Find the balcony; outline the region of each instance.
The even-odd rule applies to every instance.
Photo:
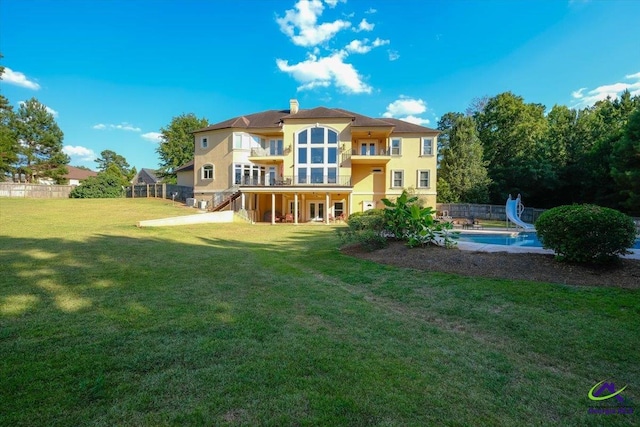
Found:
[[[360,151],[356,149],[351,149],[353,150],[342,152],[342,162],[345,162],[350,159],[352,164],[383,164],[387,163],[391,160],[391,156],[390,149],[379,149],[372,153],[370,150]]]
[[[283,162],[285,157],[289,154],[290,150],[289,148],[283,149],[278,149],[252,148],[249,157],[249,161],[256,163],[276,163]]]
[[[346,175],[340,176],[298,176],[294,175],[292,176],[286,176],[274,179],[273,180],[266,176],[258,178],[243,177],[238,185],[242,187],[294,187],[325,186],[347,187],[351,187],[351,176]]]

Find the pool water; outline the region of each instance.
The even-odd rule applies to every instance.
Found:
[[[509,246],[534,247],[542,247],[541,241],[539,241],[535,232],[523,232],[515,233],[508,234],[470,233],[460,233],[459,237],[459,241],[485,244]],[[632,249],[640,249],[640,239],[637,239]]]

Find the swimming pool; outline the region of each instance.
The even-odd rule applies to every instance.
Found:
[[[466,242],[486,244],[508,246],[533,247],[542,247],[541,241],[539,241],[535,232],[515,232],[511,233],[460,233],[459,237],[459,241]],[[640,239],[636,239],[633,249],[640,249]]]

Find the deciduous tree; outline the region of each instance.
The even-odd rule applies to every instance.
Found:
[[[192,113],[175,116],[167,127],[161,129],[162,139],[156,151],[160,157],[160,175],[168,182],[175,183],[177,179],[175,170],[182,165],[192,160],[194,156],[194,138],[192,133],[197,130],[208,126],[208,121],[204,118],[199,119]]]

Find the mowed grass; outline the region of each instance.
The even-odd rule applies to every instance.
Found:
[[[133,225],[139,220],[186,214],[192,211],[161,200],[46,200],[0,199],[0,426],[14,426],[310,425],[349,426],[498,425],[639,425],[640,398],[640,292],[631,290],[561,286],[531,282],[469,278],[383,266],[341,255],[332,227],[248,225],[243,223],[140,229]],[[624,389],[624,406],[634,408],[634,415],[589,415],[589,407],[618,406],[616,399],[593,403],[587,396],[591,386],[605,379]]]

